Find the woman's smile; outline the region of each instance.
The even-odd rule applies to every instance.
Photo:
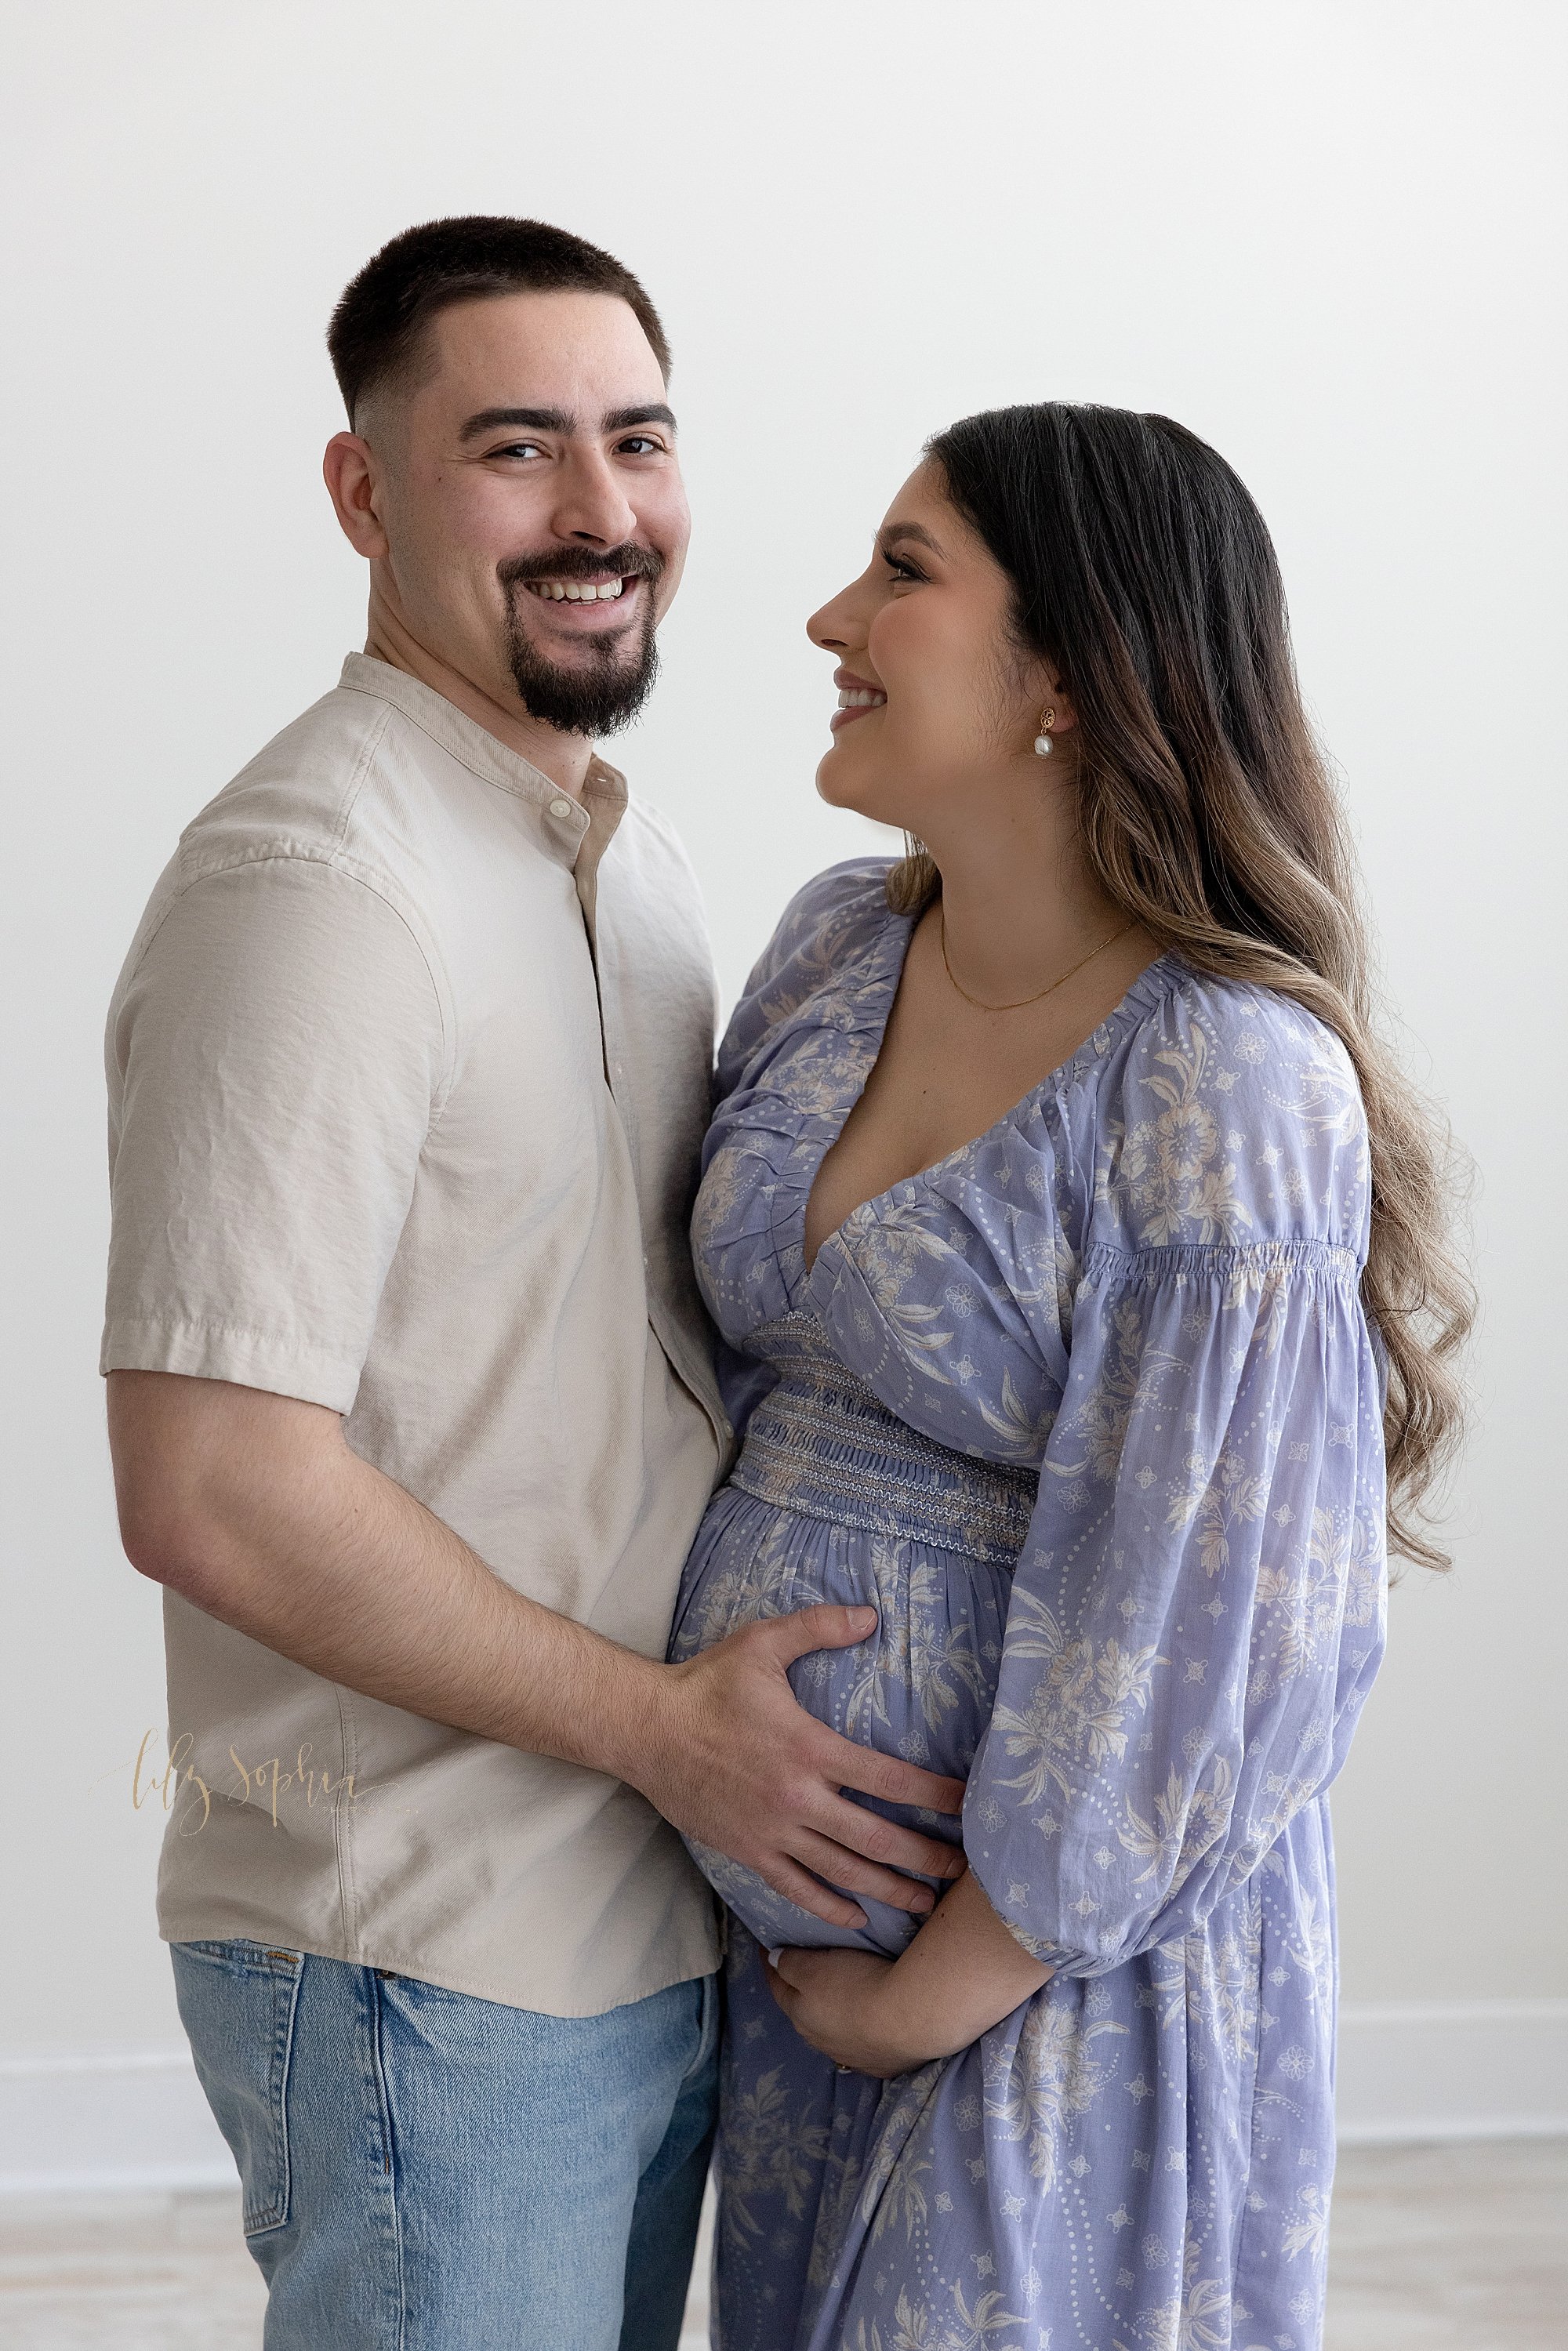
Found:
[[[830,720],[831,729],[835,735],[852,721],[885,705],[888,697],[880,687],[841,667],[834,674],[834,682],[840,690],[838,706]]]

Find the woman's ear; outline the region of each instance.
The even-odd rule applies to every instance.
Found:
[[[1036,708],[1034,750],[1037,756],[1049,757],[1058,738],[1072,731],[1077,726],[1076,711],[1053,664],[1039,664],[1033,683]]]
[[[1072,705],[1072,699],[1062,682],[1062,674],[1052,662],[1041,669],[1041,689],[1045,689],[1041,710],[1054,719],[1050,734],[1071,734],[1080,718]]]

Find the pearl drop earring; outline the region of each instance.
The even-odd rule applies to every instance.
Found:
[[[1056,715],[1053,708],[1046,711],[1042,716],[1040,732],[1036,737],[1033,747],[1035,754],[1042,758],[1051,756],[1053,746],[1050,729],[1056,723]]]

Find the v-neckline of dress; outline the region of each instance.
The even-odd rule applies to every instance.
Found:
[[[877,1211],[897,1206],[1014,1123],[1040,1096],[1071,1083],[1085,1053],[1097,1062],[1108,1052],[1113,1033],[1132,1011],[1152,1004],[1182,966],[1169,950],[1152,959],[1087,1038],[986,1128],[931,1163],[856,1205],[823,1238],[809,1268],[805,1257],[805,1224],[810,1196],[826,1156],[839,1139],[880,1058],[918,916],[897,914],[890,908],[866,955],[831,979],[830,986],[841,1000],[852,987],[869,996],[881,986],[882,1004],[868,1020],[836,1023],[853,1041],[860,1066],[832,1107],[817,1112],[802,1129],[794,1157],[792,1195],[783,1229],[775,1235],[780,1270],[790,1306],[800,1306],[829,1250],[841,1244],[850,1228],[873,1220]]]

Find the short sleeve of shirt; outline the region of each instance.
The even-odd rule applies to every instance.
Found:
[[[348,1411],[353,1404],[384,1284],[413,1195],[423,1146],[441,1096],[450,1041],[432,965],[405,917],[369,883],[322,860],[278,855],[199,877],[180,891],[126,967],[110,1010],[107,1045],[112,1229],[101,1370],[145,1369],[220,1379]]]

